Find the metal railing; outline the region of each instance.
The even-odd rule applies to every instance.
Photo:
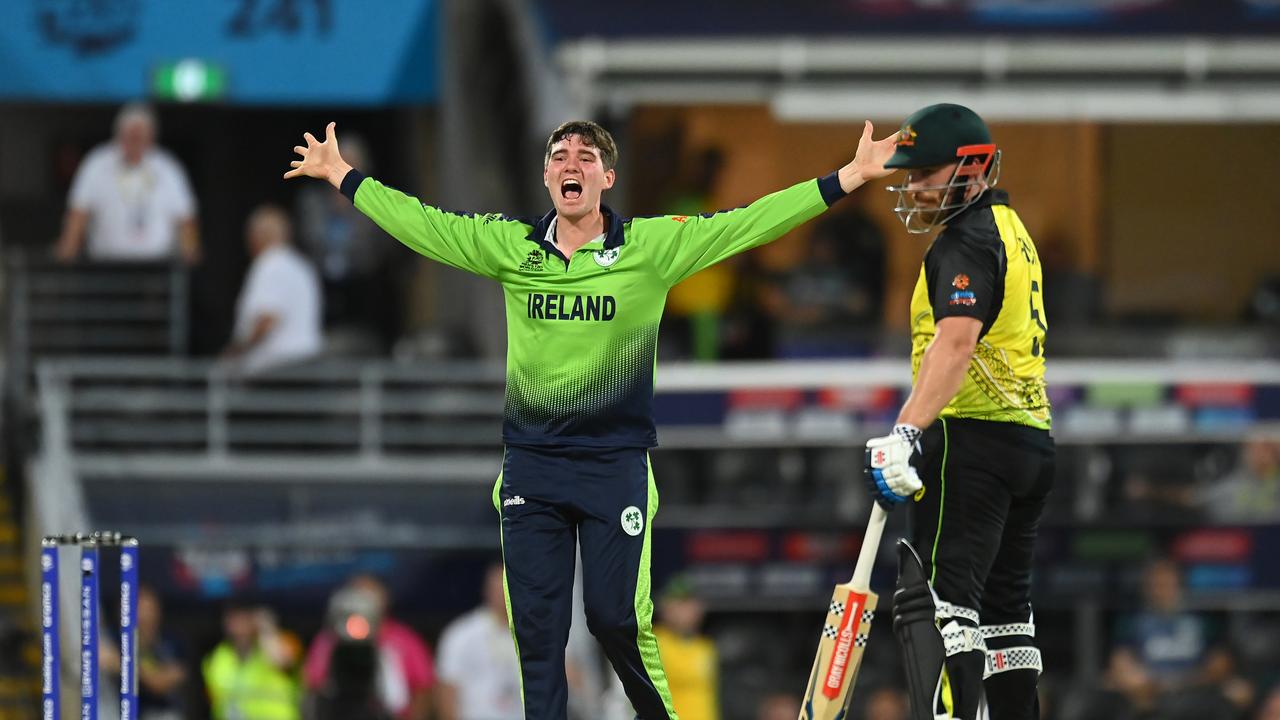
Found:
[[[28,248],[14,247],[4,253],[5,338],[4,343],[3,403],[10,451],[20,462],[28,454],[26,426],[32,412],[29,392],[34,364],[45,358],[85,356],[176,356],[185,352],[188,333],[188,282],[185,269],[174,263],[113,263],[105,262],[62,264],[31,255]]]
[[[31,257],[18,247],[5,255],[8,297],[9,357],[21,359],[26,368],[26,358],[108,355],[181,355],[187,343],[187,310],[188,292],[186,272],[180,265],[168,263],[134,263],[102,262],[66,264]]]
[[[59,427],[72,462],[110,473],[113,467],[171,468],[194,476],[213,467],[227,472],[265,459],[286,476],[305,475],[319,481],[350,466],[386,476],[425,479],[454,475],[467,464],[459,459],[489,454],[499,447],[504,395],[502,369],[495,365],[429,365],[386,362],[324,361],[250,379],[240,379],[219,363],[159,358],[104,359],[44,360],[38,372],[46,441],[51,427]],[[657,383],[662,445],[680,448],[840,445],[880,428],[884,420],[864,410],[869,392],[905,393],[911,381],[907,364],[899,361],[833,361],[712,365],[673,364],[659,368]],[[1240,385],[1280,387],[1280,362],[1061,361],[1050,366],[1050,388],[1092,389],[1135,386]],[[1112,441],[1156,442],[1219,441],[1237,428],[1189,426],[1182,408],[1172,399],[1156,402],[1129,418],[1110,405],[1069,407],[1055,422],[1060,443],[1093,442],[1101,431]],[[665,398],[694,399],[719,410],[719,418],[690,419],[661,405]],[[769,403],[769,392],[795,393],[799,406],[787,399]],[[821,402],[802,399],[823,393]]]
[[[452,506],[474,511],[477,483],[492,482],[498,473],[504,378],[500,368],[477,366],[419,367],[387,363],[322,363],[243,381],[218,363],[157,358],[45,360],[36,369],[41,436],[31,484],[38,532],[81,526],[90,520],[119,519],[130,532],[146,531],[149,542],[222,541],[230,536],[269,545],[303,543],[339,532],[354,544],[456,546],[488,545],[493,534],[468,531],[472,517],[448,512]],[[413,489],[431,485],[440,513],[428,509],[411,518],[387,517],[389,511],[415,506]],[[353,505],[363,497],[381,508],[377,519]]]
[[[214,463],[265,452],[283,455],[329,453],[360,460],[496,447],[503,409],[503,376],[500,368],[476,366],[418,367],[388,363],[329,362],[293,368],[285,372],[243,379],[218,363],[150,358],[122,360],[47,361],[38,369],[41,396],[57,396],[68,419],[70,449],[77,454],[201,454]]]
[[[242,381],[216,363],[163,359],[106,359],[46,360],[38,367],[41,444],[31,478],[37,533],[106,523],[158,543],[253,543],[266,546],[300,544],[340,533],[352,546],[485,547],[492,542],[487,490],[500,470],[504,378],[500,366],[327,362]],[[674,451],[855,452],[866,438],[883,432],[911,382],[905,361],[666,365],[658,369],[657,406],[662,447]],[[1268,398],[1280,384],[1280,362],[1057,362],[1051,367],[1050,384],[1081,397],[1096,389],[1121,388],[1120,397],[1104,397],[1099,408],[1084,403],[1059,414],[1056,433],[1060,444],[1239,443],[1245,436],[1240,423],[1196,425],[1191,411],[1176,404],[1171,387],[1265,388]],[[784,523],[800,509],[776,506],[760,509],[745,502],[712,512],[704,507],[667,507],[667,524],[704,525],[722,509],[735,522]],[[1138,388],[1139,399],[1165,395],[1156,405],[1134,409],[1105,406],[1125,402],[1124,389]],[[838,493],[825,522],[839,522],[842,505]],[[755,481],[746,477],[734,485],[746,493]]]
[[[39,525],[48,532],[62,526],[88,526],[88,518],[75,516],[94,503],[123,508],[114,498],[125,491],[148,492],[158,501],[164,489],[182,486],[187,494],[169,500],[206,515],[212,525],[228,520],[194,498],[235,491],[264,507],[276,504],[297,524],[332,522],[350,487],[379,488],[383,508],[397,509],[412,488],[433,487],[443,503],[475,496],[476,486],[491,483],[499,470],[504,376],[500,367],[480,365],[415,365],[387,362],[325,362],[248,380],[237,379],[220,364],[160,358],[112,359],[44,360],[38,369],[41,442],[33,488],[55,498]],[[662,447],[677,450],[824,448],[857,449],[865,438],[881,432],[909,386],[909,367],[900,361],[666,365],[658,369],[657,401]],[[1280,362],[1193,363],[1131,362],[1056,362],[1051,368],[1050,385],[1081,396],[1100,388],[1153,388],[1169,398],[1135,409],[1105,405],[1127,402],[1124,397],[1066,408],[1056,419],[1059,444],[1235,443],[1243,436],[1239,423],[1197,425],[1191,411],[1173,401],[1171,387],[1218,386],[1280,387]],[[85,498],[86,483],[94,489],[93,502]]]

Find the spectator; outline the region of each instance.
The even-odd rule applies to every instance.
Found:
[[[735,273],[731,263],[720,263],[700,271],[672,288],[667,299],[667,338],[678,347],[673,352],[678,356],[703,361],[713,361],[719,357],[723,316],[733,296],[735,287]],[[697,215],[718,210],[714,203],[716,186],[725,162],[723,151],[716,147],[707,147],[699,151],[686,163],[673,193],[662,202],[661,213],[680,216]]]
[[[319,284],[314,268],[292,247],[290,221],[282,209],[271,205],[262,205],[253,211],[246,224],[246,241],[252,262],[238,301],[233,341],[224,352],[224,357],[236,363],[244,374],[255,374],[274,367],[315,357],[321,350],[321,302]]]
[[[808,256],[796,267],[776,277],[764,287],[762,301],[778,330],[774,357],[817,357],[863,355],[868,354],[883,312],[885,251],[883,237],[877,226],[859,208],[830,215],[816,223],[809,238]]]
[[[576,561],[573,598],[573,618],[570,625],[569,638],[566,648],[566,676],[568,687],[568,720],[605,720],[606,677],[615,675],[607,671],[604,651],[588,629],[582,592],[583,582],[581,558]],[[634,713],[624,719],[634,720]]]
[[[440,642],[440,683],[438,708],[440,720],[521,720],[524,716],[521,697],[521,683],[517,660],[508,624],[502,565],[496,564],[489,568],[484,583],[482,605],[454,621],[445,629]]]
[[[1280,275],[1270,275],[1261,279],[1251,294],[1244,316],[1246,321],[1266,325],[1275,325],[1280,324]]]
[[[344,589],[362,592],[372,600],[374,616],[378,619],[376,642],[379,651],[377,689],[383,707],[402,720],[425,720],[430,713],[432,691],[436,682],[434,666],[429,648],[413,629],[389,614],[390,602],[389,592],[383,582],[371,575],[359,575],[350,579]],[[304,673],[308,690],[320,690],[329,678],[331,661],[338,638],[332,629],[325,628],[314,640],[308,653]]]
[[[735,259],[735,289],[723,318],[720,341],[720,357],[725,360],[751,360],[772,359],[777,336],[780,330],[775,324],[762,299],[774,283],[774,273],[766,269],[755,255],[747,254]]]
[[[1057,328],[1074,328],[1087,327],[1098,321],[1103,311],[1103,283],[1099,275],[1081,266],[1075,256],[1079,248],[1074,244],[1050,231],[1037,235],[1042,239],[1037,243],[1043,270],[1045,312]],[[1026,201],[1020,198],[1020,203],[1025,207]]]
[[[908,720],[908,700],[904,691],[895,687],[885,686],[872,691],[867,698],[864,713],[865,720]]]
[[[694,593],[689,581],[680,575],[669,582],[659,600],[660,621],[654,627],[660,655],[667,670],[668,683],[676,713],[684,720],[717,720],[720,716],[718,678],[719,665],[717,649],[711,639],[700,632],[705,613],[705,605]]]
[[[801,708],[801,699],[794,694],[778,692],[766,695],[761,699],[755,720],[793,720],[799,715]]]
[[[1202,488],[1200,496],[1211,518],[1220,522],[1264,521],[1280,519],[1280,443],[1265,436],[1257,435],[1247,439],[1240,449],[1240,461],[1236,469]]]
[[[1256,720],[1280,720],[1280,686],[1277,686],[1263,701],[1256,715]]]
[[[1158,559],[1147,567],[1144,578],[1144,610],[1131,617],[1122,619],[1118,633],[1118,646],[1113,650],[1105,680],[1107,691],[1097,697],[1086,714],[1090,718],[1113,718],[1147,714],[1180,717],[1233,717],[1252,701],[1252,692],[1247,683],[1235,676],[1234,659],[1225,647],[1219,645],[1212,625],[1205,616],[1182,609],[1181,577],[1178,566],[1169,559]]]
[[[199,249],[195,200],[183,169],[173,156],[155,145],[157,126],[154,114],[147,105],[136,103],[123,106],[116,118],[113,140],[92,150],[77,170],[71,189],[62,231],[55,248],[55,257],[64,262],[74,261],[85,248],[91,260],[158,261],[178,255],[189,266],[199,260]]]
[[[324,291],[325,322],[326,328],[355,332],[365,344],[373,343],[381,354],[389,351],[401,332],[404,287],[408,279],[404,271],[411,269],[413,265],[395,261],[398,244],[341,195],[321,186],[308,185],[299,190],[297,208],[300,248],[319,269]],[[372,167],[365,144],[360,137],[348,135],[343,139],[343,152],[356,167]]]
[[[203,676],[210,703],[210,717],[214,720],[298,720],[300,716],[298,687],[292,672],[292,657],[267,613],[263,613],[260,608],[240,601],[233,601],[224,609],[223,622],[225,638],[203,661]]]
[[[1129,448],[1112,448],[1111,453],[1120,469],[1122,501],[1114,506],[1115,512],[1129,520],[1144,519],[1160,522],[1191,524],[1204,523],[1206,511],[1199,496],[1195,471],[1195,450],[1185,447],[1138,446]]]
[[[137,651],[139,720],[179,720],[186,717],[183,701],[187,674],[177,647],[172,640],[162,633],[162,605],[159,597],[152,588],[142,587],[138,589],[137,606]]]

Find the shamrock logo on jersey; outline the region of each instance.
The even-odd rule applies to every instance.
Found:
[[[636,506],[629,506],[623,510],[621,517],[621,525],[624,531],[630,536],[637,536],[643,531],[644,525],[644,516]]]
[[[596,263],[602,267],[608,267],[616,263],[620,255],[620,248],[615,248],[599,250],[595,252],[593,256]]]

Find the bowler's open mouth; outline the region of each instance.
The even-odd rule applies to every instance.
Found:
[[[562,182],[561,187],[562,195],[567,199],[576,199],[582,196],[582,186],[580,182],[576,180],[570,179]]]

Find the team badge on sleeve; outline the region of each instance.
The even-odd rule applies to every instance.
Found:
[[[976,305],[976,296],[974,292],[967,290],[970,285],[970,278],[966,275],[962,273],[956,275],[953,279],[951,284],[957,290],[950,295],[949,306],[963,306],[970,307]]]

